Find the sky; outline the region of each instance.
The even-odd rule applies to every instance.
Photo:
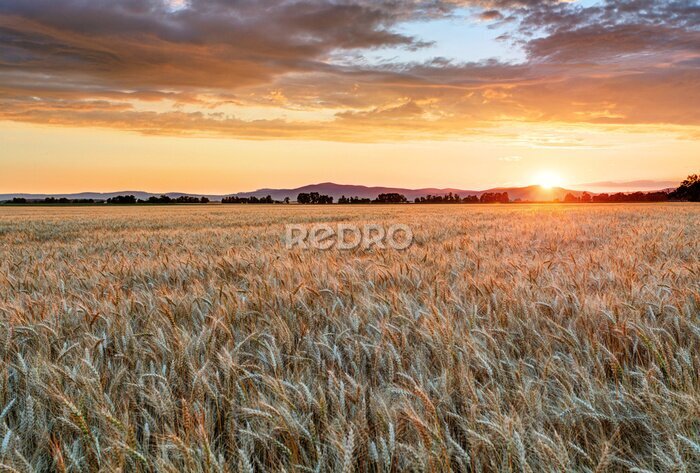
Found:
[[[267,187],[293,187],[318,182],[414,187],[447,187],[473,189],[534,184],[546,177],[568,187],[601,190],[652,189],[670,187],[700,168],[700,5],[699,1],[606,0],[301,0],[1,0],[0,5],[0,193],[141,190],[154,192],[229,193]]]

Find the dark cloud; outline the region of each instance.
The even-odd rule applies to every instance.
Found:
[[[682,53],[689,57],[697,56],[700,52],[700,6],[697,1],[610,0],[598,6],[584,8],[571,4],[559,4],[545,8],[540,7],[529,9],[523,16],[521,32],[547,31],[547,35],[529,41],[525,46],[533,59],[546,58],[553,61],[580,62],[630,62],[630,54],[646,54],[651,62],[661,62],[668,53]]]
[[[0,7],[0,119],[79,126],[104,126],[150,133],[205,134],[247,137],[313,137],[337,139],[413,136],[417,130],[426,135],[459,134],[506,120],[629,125],[644,124],[700,126],[700,7],[697,1],[611,0],[589,8],[570,2],[510,0],[302,0],[169,0],[3,0]],[[386,62],[379,65],[352,59],[372,48],[419,49],[427,45],[422,38],[400,33],[402,23],[450,16],[460,7],[470,7],[482,20],[509,22],[513,30],[502,38],[523,47],[528,59],[519,65],[499,62],[457,63],[440,57],[423,63]],[[250,106],[284,118],[261,120],[237,118],[233,109]],[[297,113],[321,112],[325,118],[295,119]],[[152,103],[150,111],[137,103]]]
[[[676,53],[691,57],[700,56],[700,31],[696,31],[641,24],[637,25],[623,25],[611,26],[591,25],[577,29],[557,32],[547,37],[530,41],[527,47],[532,56],[558,62],[577,62],[590,61],[607,62],[614,61],[635,64],[631,55],[646,55],[654,63],[674,58],[667,56]]]
[[[132,88],[145,88],[177,86],[208,87],[234,87],[262,82],[283,73],[322,69],[328,55],[339,50],[394,46],[415,48],[424,45],[420,40],[393,32],[390,28],[407,13],[388,4],[329,2],[293,2],[261,0],[231,2],[191,0],[186,8],[173,10],[167,1],[155,0],[146,1],[8,0],[0,4],[0,38],[4,46],[0,58],[5,66],[17,71],[60,74],[63,80],[72,81],[85,76],[94,76],[102,84]]]

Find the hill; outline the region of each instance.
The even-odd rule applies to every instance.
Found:
[[[283,200],[288,196],[293,202],[300,193],[317,192],[321,194],[332,196],[336,201],[342,196],[368,198],[373,199],[383,193],[398,193],[403,195],[411,201],[418,197],[423,197],[429,195],[444,195],[451,193],[461,196],[474,195],[480,196],[488,192],[507,192],[512,201],[518,199],[525,201],[550,201],[556,199],[563,200],[567,193],[579,196],[584,192],[562,188],[545,189],[539,186],[513,187],[502,187],[483,190],[471,190],[451,188],[421,188],[417,189],[339,184],[330,182],[326,182],[287,189],[265,188],[249,192],[244,192],[224,195],[171,192],[163,194],[140,191],[122,191],[102,193],[98,192],[87,192],[68,194],[28,194],[24,193],[10,194],[0,194],[0,201],[7,201],[16,197],[31,200],[42,200],[48,197],[75,199],[86,199],[103,200],[120,195],[133,195],[139,199],[145,200],[152,196],[166,195],[172,198],[176,198],[185,195],[198,196],[204,196],[215,202],[227,196],[248,197],[263,197],[270,195],[275,200]]]
[[[584,192],[560,188],[544,189],[539,186],[515,187],[505,187],[482,190],[470,190],[451,188],[422,188],[416,189],[389,187],[372,187],[357,185],[347,185],[327,182],[290,189],[275,189],[267,188],[254,191],[234,194],[239,197],[263,197],[270,195],[276,200],[282,200],[287,197],[294,201],[299,193],[317,192],[321,194],[332,196],[336,200],[342,196],[351,197],[374,198],[383,193],[399,193],[411,200],[429,195],[445,195],[451,192],[460,196],[475,195],[479,196],[488,192],[507,192],[512,200],[518,199],[532,201],[545,201],[557,199],[563,200],[567,192],[577,196]]]

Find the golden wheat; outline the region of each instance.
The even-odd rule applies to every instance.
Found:
[[[382,206],[343,207],[245,206],[70,208],[0,208],[0,469],[6,471],[341,471],[698,471],[700,443],[700,206],[688,204],[634,205]],[[409,250],[289,251],[283,245],[284,223],[410,223],[417,241]]]

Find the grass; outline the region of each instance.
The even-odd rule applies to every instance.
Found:
[[[234,206],[107,208],[0,208],[0,471],[299,471],[527,471],[697,471],[700,460],[700,206],[688,204],[621,205],[423,206],[302,207],[298,206]],[[287,251],[282,243],[285,222],[411,223],[417,242],[408,251]]]

